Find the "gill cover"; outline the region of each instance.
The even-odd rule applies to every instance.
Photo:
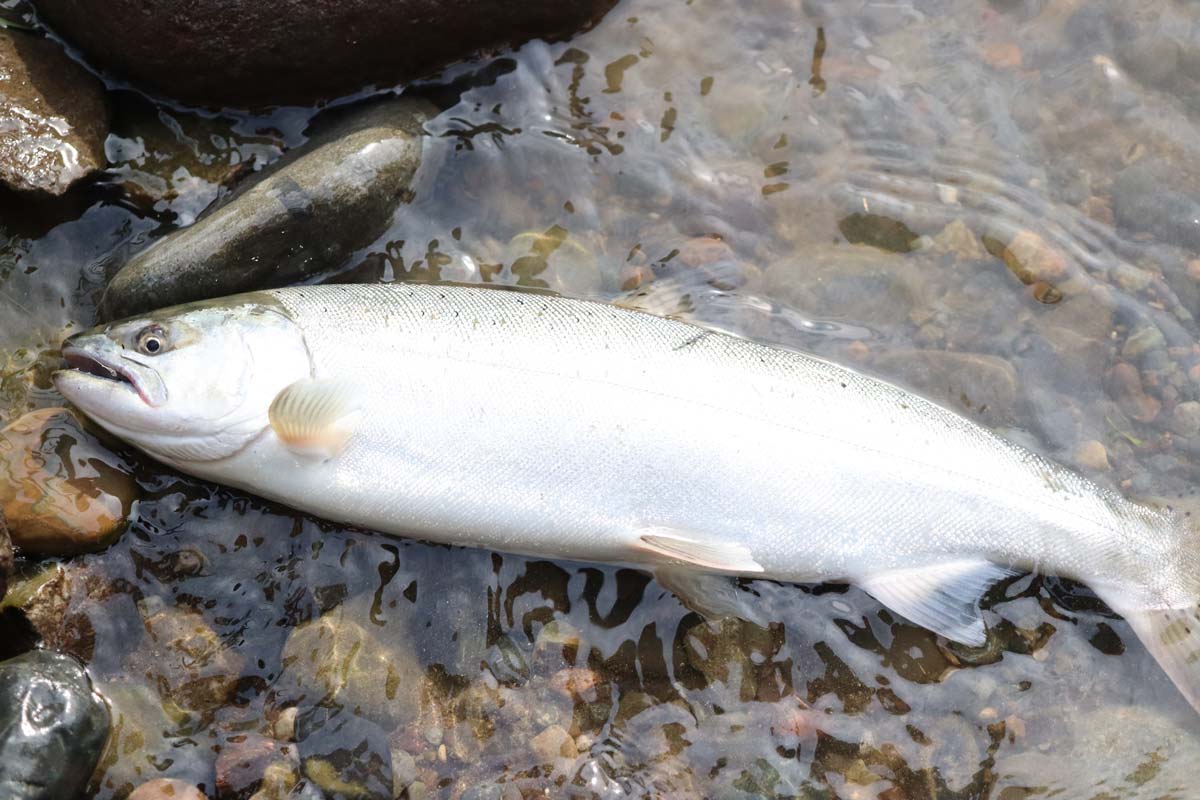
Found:
[[[240,451],[269,425],[268,408],[280,391],[310,374],[311,366],[302,331],[271,294],[254,293],[181,306],[99,327],[68,338],[63,348],[68,368],[55,373],[55,382],[61,393],[102,427],[162,461],[175,465],[224,459]]]

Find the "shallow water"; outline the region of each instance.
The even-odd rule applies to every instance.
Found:
[[[434,280],[507,284],[628,303],[812,351],[911,386],[1133,497],[1187,503],[1200,467],[1200,420],[1188,416],[1200,394],[1200,224],[1197,44],[1198,8],[1184,2],[1084,3],[1073,0],[733,3],[626,0],[593,29],[563,44],[534,43],[415,88],[452,104],[434,120],[413,199],[382,238],[326,280]],[[94,796],[118,798],[147,777],[184,777],[213,789],[215,757],[299,704],[299,754],[309,772],[389,795],[396,773],[418,780],[432,796],[668,796],[858,798],[1194,797],[1200,723],[1129,630],[1082,586],[1026,575],[991,593],[988,646],[964,649],[900,621],[858,589],[753,584],[773,623],[704,622],[642,572],[422,545],[332,526],[161,470],[128,455],[144,492],[131,530],[108,551],[62,564],[60,645],[83,655],[112,703],[120,732]],[[105,274],[154,237],[189,223],[240,175],[300,142],[312,109],[285,109],[269,116],[199,115],[119,91],[107,178],[53,211],[15,207],[6,217],[0,261],[0,337],[4,418],[58,402],[45,377],[61,333],[90,323]],[[313,652],[345,666],[341,679],[320,674]]]

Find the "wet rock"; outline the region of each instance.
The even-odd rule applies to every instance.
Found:
[[[1121,410],[1131,418],[1140,422],[1150,422],[1157,416],[1161,408],[1161,402],[1146,393],[1137,369],[1128,363],[1122,362],[1110,369],[1106,377],[1106,388],[1110,395],[1117,403]]]
[[[982,260],[987,254],[979,238],[962,219],[956,219],[943,228],[937,235],[932,238],[932,248],[935,253],[945,253],[954,255],[958,260],[964,262]]]
[[[547,728],[534,737],[529,743],[533,752],[543,763],[552,763],[561,758],[573,758],[577,756],[578,752],[573,739],[564,727],[558,725],[554,725]]]
[[[162,778],[149,781],[139,786],[128,796],[127,800],[207,800],[207,796],[195,785],[178,779]]]
[[[0,180],[16,189],[61,195],[74,183],[105,166],[104,141],[108,128],[108,112],[103,85],[67,55],[57,43],[34,35],[0,31]]]
[[[865,244],[891,252],[904,253],[911,251],[919,237],[900,220],[875,214],[853,213],[838,221],[838,227],[845,239],[852,244]]]
[[[84,427],[72,411],[51,408],[28,413],[0,432],[0,488],[0,498],[14,545],[24,553],[61,555],[104,549],[124,530],[139,491],[124,462]]]
[[[272,722],[270,728],[271,734],[277,741],[290,742],[295,741],[298,710],[295,705],[281,710]]]
[[[108,683],[100,687],[112,710],[112,732],[94,779],[105,796],[121,797],[135,788],[162,776],[164,764],[170,764],[170,775],[185,784],[211,784],[212,767],[211,752],[200,752],[186,746],[193,718],[173,704],[166,703],[147,686],[118,683]]]
[[[1082,383],[1094,383],[1097,375],[1101,373],[1109,355],[1107,343],[1103,340],[1082,335],[1072,328],[1048,324],[1040,326],[1041,335],[1050,346],[1054,355],[1053,363],[1048,365],[1054,372],[1045,376],[1050,380],[1067,385],[1078,385]]]
[[[269,3],[247,0],[213,4],[168,0],[148,6],[139,0],[38,0],[38,10],[56,31],[78,47],[97,65],[142,86],[186,101],[224,105],[304,104],[350,93],[369,84],[390,86],[469,56],[482,48],[571,32],[607,9],[611,0],[538,0],[529,3],[498,0],[412,0],[383,4],[366,0],[285,0]]]
[[[224,800],[249,797],[262,787],[272,794],[285,794],[293,788],[298,780],[297,770],[299,763],[298,755],[294,747],[257,734],[247,734],[231,740],[223,747],[217,757],[215,765],[215,777],[218,796]]]
[[[1074,460],[1082,468],[1095,471],[1106,471],[1111,468],[1107,456],[1107,450],[1101,442],[1094,440],[1089,440],[1080,444],[1074,454]]]
[[[1039,281],[1056,281],[1061,279],[1067,274],[1066,258],[1058,251],[1046,243],[1044,239],[1031,230],[1021,230],[1002,247],[998,254],[1012,272],[1025,284],[1033,284]]]
[[[1168,86],[1177,73],[1180,57],[1180,48],[1178,43],[1158,35],[1139,35],[1122,40],[1116,51],[1117,60],[1128,72],[1134,78],[1146,86],[1157,87]]]
[[[332,797],[348,799],[391,797],[393,785],[390,749],[385,735],[379,727],[365,719],[347,714],[334,714],[322,723],[320,728],[304,738],[300,744],[305,774],[312,783]]]
[[[553,688],[568,699],[577,700],[583,697],[594,696],[595,689],[601,682],[600,675],[590,668],[584,667],[580,668],[568,668],[560,670],[553,675],[550,682]]]
[[[1200,434],[1200,402],[1192,401],[1185,401],[1177,405],[1172,413],[1171,429],[1176,434],[1186,437],[1193,437]]]
[[[12,572],[13,560],[13,552],[6,520],[2,510],[0,510],[0,601],[5,597],[7,591],[8,579]]]
[[[299,786],[299,774],[295,765],[290,761],[276,761],[270,764],[264,769],[259,789],[248,800],[288,800],[288,798],[298,798],[305,790]]]
[[[1133,231],[1153,234],[1166,242],[1200,250],[1200,194],[1191,189],[1195,186],[1194,180],[1168,161],[1146,158],[1132,164],[1119,174],[1113,186],[1114,211],[1119,225]]]
[[[519,800],[523,795],[514,783],[502,783],[494,781],[487,782],[473,785],[465,789],[460,796],[462,800]]]
[[[401,797],[404,790],[416,780],[419,774],[416,762],[413,756],[403,750],[393,748],[391,752],[392,759],[393,793],[394,797]]]
[[[203,712],[226,704],[234,691],[241,672],[241,658],[226,645],[200,614],[180,608],[153,609],[154,603],[142,602],[146,635],[140,645],[125,661],[130,673],[141,675],[167,699],[184,709]]]
[[[62,565],[52,564],[34,574],[13,582],[11,589],[0,604],[0,608],[19,608],[44,645],[58,652],[68,653],[85,663],[89,662],[93,654],[96,633],[87,614],[72,604],[74,590],[72,572]]]
[[[1121,356],[1128,360],[1135,361],[1141,359],[1150,352],[1163,350],[1166,345],[1166,340],[1161,331],[1153,325],[1147,325],[1133,331],[1127,339],[1121,350]]]
[[[62,800],[80,795],[91,775],[107,739],[110,725],[109,710],[93,690],[90,680],[81,665],[70,657],[48,651],[35,651],[0,663],[0,794],[7,800]]]
[[[283,649],[283,671],[277,684],[280,695],[309,708],[316,706],[345,710],[390,727],[415,719],[419,711],[423,670],[410,650],[391,641],[386,641],[357,623],[343,605],[315,620],[294,628]],[[398,626],[393,623],[388,630],[393,632]]]
[[[922,306],[925,283],[922,271],[910,257],[885,254],[871,248],[840,246],[831,248],[814,248],[801,260],[781,261],[770,265],[766,272],[765,294],[795,308],[818,310],[822,317],[886,329],[907,323],[913,309]]]
[[[1079,764],[1087,764],[1090,786],[1106,788],[1097,797],[1157,798],[1179,793],[1179,787],[1192,785],[1195,761],[1200,757],[1200,744],[1184,722],[1148,706],[1114,704],[1094,710],[1082,711],[1070,705],[1071,712],[1063,715],[1061,726],[1053,734],[1029,732],[1030,746],[1000,749],[996,757],[996,769],[1012,786],[1042,786],[1047,796],[1079,794]]]
[[[168,236],[132,258],[113,278],[102,297],[101,313],[111,319],[161,307],[255,289],[278,287],[339,266],[350,254],[373,241],[390,222],[397,207],[410,197],[409,185],[420,163],[422,149],[421,126],[433,108],[419,101],[394,99],[356,109],[312,138],[308,144],[247,181],[224,202],[188,228]]]
[[[1011,419],[1014,414],[1018,395],[1018,378],[1015,368],[1004,359],[991,355],[928,350],[886,352],[875,359],[874,367],[878,372],[904,382],[929,398],[975,414],[998,420]]]

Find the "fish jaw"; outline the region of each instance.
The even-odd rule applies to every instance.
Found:
[[[63,355],[67,368],[54,372],[53,379],[56,387],[64,397],[98,421],[122,428],[128,427],[136,420],[145,416],[150,409],[161,407],[169,400],[166,386],[156,371],[144,364],[129,357],[116,342],[103,334],[91,333],[72,337],[64,343]]]

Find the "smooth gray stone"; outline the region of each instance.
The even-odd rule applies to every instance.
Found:
[[[0,663],[0,796],[6,800],[72,800],[80,795],[92,775],[107,740],[110,727],[110,715],[107,705],[94,691],[84,668],[70,656],[40,649]]]
[[[435,110],[423,101],[397,98],[359,108],[312,138],[308,143],[238,188],[228,199],[187,228],[167,236],[132,258],[110,281],[100,305],[101,318],[116,319],[167,306],[247,291],[286,285],[341,265],[350,254],[374,241],[387,228],[398,206],[410,199],[410,184],[422,158],[422,125]]]

